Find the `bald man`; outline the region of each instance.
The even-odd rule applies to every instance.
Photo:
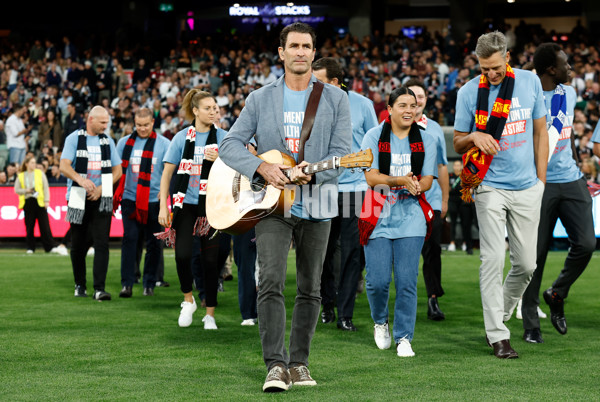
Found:
[[[95,251],[93,267],[93,284],[94,288],[93,299],[98,300],[110,300],[112,295],[104,290],[109,260],[109,237],[113,205],[112,201],[113,187],[122,175],[121,162],[113,140],[104,134],[109,121],[109,114],[103,106],[94,106],[89,113],[85,128],[73,132],[66,139],[60,162],[61,173],[68,179],[67,201],[68,205],[66,220],[71,223],[72,237],[71,259],[74,276],[76,297],[86,297],[86,255],[88,247],[87,240],[88,228],[92,236]]]

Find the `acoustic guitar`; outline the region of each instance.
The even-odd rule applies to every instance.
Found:
[[[260,175],[250,179],[226,165],[221,159],[217,158],[213,164],[208,179],[206,201],[206,211],[209,224],[214,228],[227,233],[235,235],[246,232],[256,225],[260,219],[272,213],[283,215],[291,208],[295,198],[295,186],[291,185],[287,186],[285,190],[280,190],[271,185]],[[341,157],[334,157],[328,160],[310,164],[303,168],[304,174],[311,174],[340,167],[351,168],[370,168],[373,159],[372,150],[369,149]],[[297,164],[292,157],[277,150],[272,150],[257,156],[266,162],[287,165],[290,169]],[[284,174],[289,177],[290,170],[283,170]]]

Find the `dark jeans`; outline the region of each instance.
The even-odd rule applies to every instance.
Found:
[[[434,213],[434,218],[432,222],[432,230],[429,239],[424,242],[422,250],[423,262],[423,275],[428,297],[435,295],[436,297],[440,297],[444,295],[444,291],[441,284],[441,272],[442,268],[441,261],[441,244],[442,226],[441,211],[435,210]]]
[[[238,296],[241,315],[244,320],[257,318],[257,294],[255,276],[256,259],[257,255],[255,236],[255,230],[253,229],[243,234],[233,236],[233,249],[234,261],[238,269]]]
[[[45,207],[40,207],[36,198],[27,198],[23,207],[24,213],[24,218],[26,229],[26,241],[27,249],[35,251],[36,244],[34,232],[35,226],[35,222],[37,221],[43,246],[45,251],[48,252],[59,244],[53,238],[49,222],[47,211]]]
[[[94,290],[104,290],[109,260],[109,240],[112,215],[109,213],[101,213],[99,210],[100,200],[94,201],[90,201],[86,200],[84,217],[81,224],[71,224],[72,238],[71,258],[75,282],[75,284],[81,286],[86,290],[86,255],[89,247],[88,236],[88,230],[91,235],[93,246],[95,250],[93,265],[93,282]]]
[[[337,303],[338,318],[352,319],[354,311],[356,292],[362,269],[362,255],[363,251],[359,241],[358,218],[365,192],[349,193],[339,193],[338,204],[340,215],[332,220],[331,227],[321,279],[321,291],[322,303],[325,307]],[[340,254],[339,267],[334,266],[335,259],[334,255],[337,247],[338,239],[340,243]],[[339,271],[339,277],[335,279],[335,274]]]
[[[556,223],[559,217],[566,230],[570,244],[569,251],[562,270],[552,286],[553,290],[563,299],[567,297],[571,286],[586,268],[595,249],[596,242],[592,212],[592,200],[584,178],[568,183],[547,183],[543,195],[538,233],[537,254],[537,266],[530,283],[523,295],[522,304],[523,325],[524,329],[540,329],[540,324],[537,309],[539,302],[539,294],[545,263]]]
[[[177,271],[180,283],[180,288],[183,293],[187,293],[192,292],[193,288],[192,259],[194,242],[193,230],[198,216],[197,209],[197,205],[187,204],[183,203],[183,209],[179,211],[173,223],[173,227],[176,231],[175,252],[175,256]],[[219,234],[211,239],[215,231],[212,227],[207,236],[198,237],[198,241],[200,245],[200,261],[203,271],[204,286],[206,295],[206,307],[215,307],[217,303],[218,276],[220,269],[218,266],[219,244]]]
[[[258,319],[264,361],[268,369],[278,362],[286,366],[307,365],[311,341],[315,331],[320,309],[320,281],[331,221],[319,222],[306,220],[293,216],[288,218],[272,214],[261,220],[256,227],[257,246],[259,266]],[[283,291],[285,286],[287,267],[287,258],[293,237],[296,247],[296,295],[292,317],[289,350],[289,358],[285,346],[286,312]]]
[[[155,237],[154,234],[162,231],[161,226],[158,222],[159,203],[149,203],[148,210],[148,219],[146,224],[142,224],[130,217],[135,211],[135,202],[129,200],[123,199],[121,203],[122,218],[124,231],[122,243],[121,266],[121,282],[122,286],[133,286],[136,278],[135,271],[138,250],[137,248],[138,240],[143,235],[145,239],[146,251],[144,263],[144,267],[143,284],[144,288],[154,288],[156,281],[156,273],[161,254],[160,240]]]

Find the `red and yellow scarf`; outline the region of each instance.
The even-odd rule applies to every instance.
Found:
[[[490,115],[488,102],[490,87],[489,81],[485,75],[481,74],[480,79],[477,96],[477,108],[475,116],[475,124],[478,131],[490,134],[498,143],[501,137],[510,111],[511,101],[515,83],[515,75],[513,69],[506,63],[506,74],[492,108]],[[483,153],[478,147],[472,147],[463,156],[463,168],[460,176],[462,185],[461,194],[461,198],[466,202],[474,202],[470,191],[477,187],[483,180],[490,166],[494,156]]]

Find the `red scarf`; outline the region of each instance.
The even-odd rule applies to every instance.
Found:
[[[476,129],[481,132],[488,133],[498,142],[501,138],[510,109],[512,95],[515,83],[515,75],[513,69],[506,63],[506,75],[502,83],[497,97],[493,105],[491,115],[488,120],[488,102],[490,86],[489,82],[486,76],[481,73],[477,97],[477,108],[475,116]],[[483,153],[478,147],[472,147],[463,156],[463,168],[460,175],[462,184],[461,195],[462,200],[466,202],[474,202],[470,190],[477,187],[483,180],[490,166],[494,156]]]
[[[368,243],[369,238],[377,223],[387,197],[387,193],[383,194],[375,191],[369,187],[365,196],[363,203],[360,217],[358,221],[360,244],[364,246]],[[411,151],[411,169],[414,175],[420,180],[425,155],[425,151],[420,130],[417,123],[413,123],[409,133],[409,140]],[[383,174],[389,175],[391,162],[391,123],[389,115],[385,122],[378,142],[379,164],[379,171]],[[426,240],[430,237],[432,226],[432,222],[434,215],[433,211],[426,199],[425,193],[421,193],[417,198],[424,214],[427,226]]]
[[[156,140],[157,134],[153,131],[148,138],[143,150],[141,161],[139,168],[139,173],[136,191],[136,208],[130,217],[143,224],[147,224],[150,188],[152,168],[153,151]],[[129,165],[129,161],[133,147],[138,136],[135,129],[128,139],[123,150],[122,163],[123,173],[113,199],[113,211],[117,210],[122,200],[125,185],[127,169]]]

